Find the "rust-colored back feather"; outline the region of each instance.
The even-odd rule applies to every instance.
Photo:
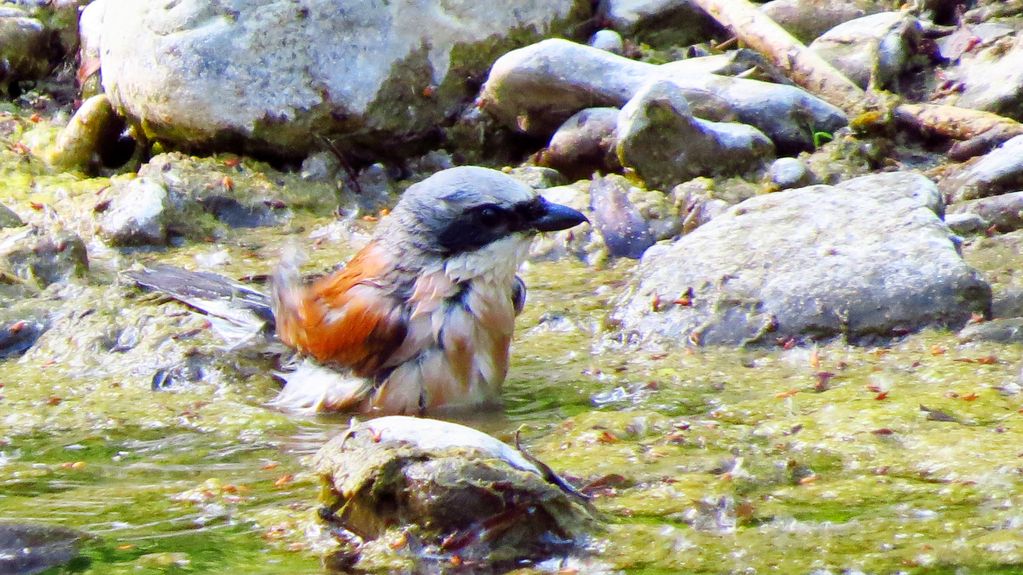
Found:
[[[391,354],[405,340],[406,324],[402,317],[404,306],[380,286],[378,280],[394,266],[374,242],[362,249],[344,268],[305,286],[299,285],[297,274],[278,273],[274,287],[274,304],[278,335],[283,342],[321,362],[348,367],[357,375],[372,378]]]

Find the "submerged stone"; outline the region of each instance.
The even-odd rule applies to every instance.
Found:
[[[61,527],[38,524],[0,523],[0,572],[9,575],[32,575],[68,562],[77,556],[79,543],[87,537],[86,533]]]

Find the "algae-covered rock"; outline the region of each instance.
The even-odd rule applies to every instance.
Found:
[[[149,137],[188,147],[238,147],[295,158],[324,146],[321,136],[336,137],[341,148],[355,142],[381,149],[426,135],[470,101],[480,77],[500,53],[575,25],[590,16],[590,3],[577,0],[534,0],[506,4],[469,1],[352,1],[342,4],[328,0],[300,2],[178,3],[144,0],[125,3],[100,0],[89,5],[84,19],[100,32],[88,34],[90,45],[98,46],[104,88],[116,109],[138,122]]]
[[[45,75],[50,69],[49,50],[51,36],[43,23],[18,9],[3,3],[0,7],[0,93],[7,92],[11,83],[21,80],[37,79]]]
[[[167,227],[170,216],[170,201],[166,188],[157,182],[147,178],[136,178],[118,187],[119,191],[100,219],[100,232],[114,245],[123,246],[146,245],[164,245],[167,240]]]
[[[59,134],[54,145],[45,156],[47,162],[57,169],[85,168],[92,164],[99,164],[98,158],[104,138],[110,134],[115,118],[114,112],[106,95],[100,94],[87,99],[75,113]]]
[[[976,313],[990,313],[991,288],[960,256],[952,234],[939,217],[943,202],[934,184],[915,173],[886,173],[854,179],[835,186],[815,186],[760,196],[741,203],[673,243],[648,249],[636,273],[637,283],[620,299],[614,315],[629,337],[648,338],[680,345],[757,343],[842,336],[853,342],[896,336],[931,325],[961,327]]]
[[[489,563],[545,557],[575,549],[595,523],[581,497],[544,466],[490,436],[462,425],[428,419],[392,415],[358,424],[328,442],[316,455],[315,466],[323,482],[324,519],[331,524],[342,528],[364,542],[384,538],[393,529],[403,530],[422,545],[419,556],[444,558],[456,555],[461,559]]]
[[[663,80],[649,84],[639,91],[622,110],[618,118],[616,151],[622,165],[632,169],[652,187],[666,189],[697,176],[730,175],[747,173],[760,167],[764,160],[772,158],[774,149],[770,140],[756,128],[742,124],[705,121],[695,118],[681,89],[673,83]]]
[[[6,237],[0,242],[0,263],[14,275],[25,281],[32,282],[42,288],[54,283],[63,282],[87,273],[89,265],[86,246],[79,236],[67,230],[47,230],[33,227]]]
[[[0,228],[20,227],[24,225],[24,223],[18,215],[12,210],[0,203]]]

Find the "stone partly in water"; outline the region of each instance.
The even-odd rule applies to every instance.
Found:
[[[815,186],[756,197],[741,203],[672,244],[649,248],[637,271],[637,283],[621,297],[613,315],[629,339],[647,338],[680,344],[738,344],[845,337],[852,342],[866,342],[905,334],[929,325],[960,327],[975,313],[990,314],[991,287],[960,258],[953,236],[939,217],[943,205],[936,187],[923,176],[911,173],[889,173],[852,179],[836,186]]]
[[[695,117],[715,121],[737,121],[754,126],[770,138],[782,154],[814,149],[813,132],[833,132],[846,124],[846,118],[842,111],[796,87],[705,73],[692,73],[690,65],[683,61],[658,66],[621,57],[602,50],[556,38],[506,53],[494,64],[480,97],[482,109],[506,126],[540,138],[549,136],[573,114],[587,108],[624,105],[649,83],[662,78],[679,86]]]
[[[75,113],[59,134],[52,148],[47,151],[44,159],[54,168],[63,170],[72,169],[82,169],[101,164],[100,154],[103,147],[110,144],[107,140],[116,139],[120,124],[106,95],[100,94],[87,99]]]
[[[70,561],[77,556],[79,543],[88,536],[82,532],[60,527],[36,524],[0,523],[0,573],[7,575],[33,575]]]
[[[332,526],[348,533],[348,542],[359,541],[358,550],[340,562],[352,564],[363,555],[385,552],[394,555],[412,540],[420,547],[417,556],[447,563],[453,555],[476,566],[547,557],[577,550],[586,533],[596,525],[584,500],[544,465],[486,434],[461,425],[423,418],[388,416],[356,425],[327,443],[317,454],[314,463],[323,482],[323,518]],[[395,546],[384,543],[397,527],[406,543]]]
[[[656,240],[646,220],[628,197],[629,186],[621,177],[610,176],[602,178],[595,178],[590,185],[592,220],[593,224],[603,239],[611,256],[638,259]]]
[[[652,188],[667,189],[697,176],[730,175],[747,173],[762,166],[764,161],[773,158],[774,149],[770,140],[755,128],[743,124],[712,122],[695,118],[684,95],[677,85],[667,81],[656,81],[641,89],[622,110],[617,123],[617,154],[622,165],[633,170]]]
[[[92,46],[99,46],[103,85],[114,106],[141,126],[147,136],[187,147],[224,145],[296,158],[324,145],[320,136],[337,138],[336,144],[343,147],[357,143],[383,148],[427,135],[463,107],[491,63],[503,52],[590,18],[590,3],[577,0],[533,1],[498,4],[463,1],[352,1],[341,6],[330,0],[283,3],[266,0],[237,3],[228,8],[215,3],[175,3],[147,0],[124,3],[101,0],[88,5],[83,21],[100,30],[82,31]]]

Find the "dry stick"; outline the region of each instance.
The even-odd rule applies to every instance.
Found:
[[[777,66],[794,82],[811,93],[840,108],[851,116],[860,114],[873,104],[871,97],[817,54],[797,40],[765,14],[745,0],[691,0],[697,5],[730,30],[743,42],[760,53]],[[1023,125],[1011,119],[987,112],[951,106],[927,104],[900,104],[894,109],[895,117],[929,133],[955,139],[971,139],[993,128],[1015,133],[1023,133]]]
[[[777,66],[795,83],[828,102],[848,112],[861,109],[867,94],[816,53],[810,50],[762,12],[745,0],[693,0],[693,2],[730,30],[744,43],[760,53]]]

